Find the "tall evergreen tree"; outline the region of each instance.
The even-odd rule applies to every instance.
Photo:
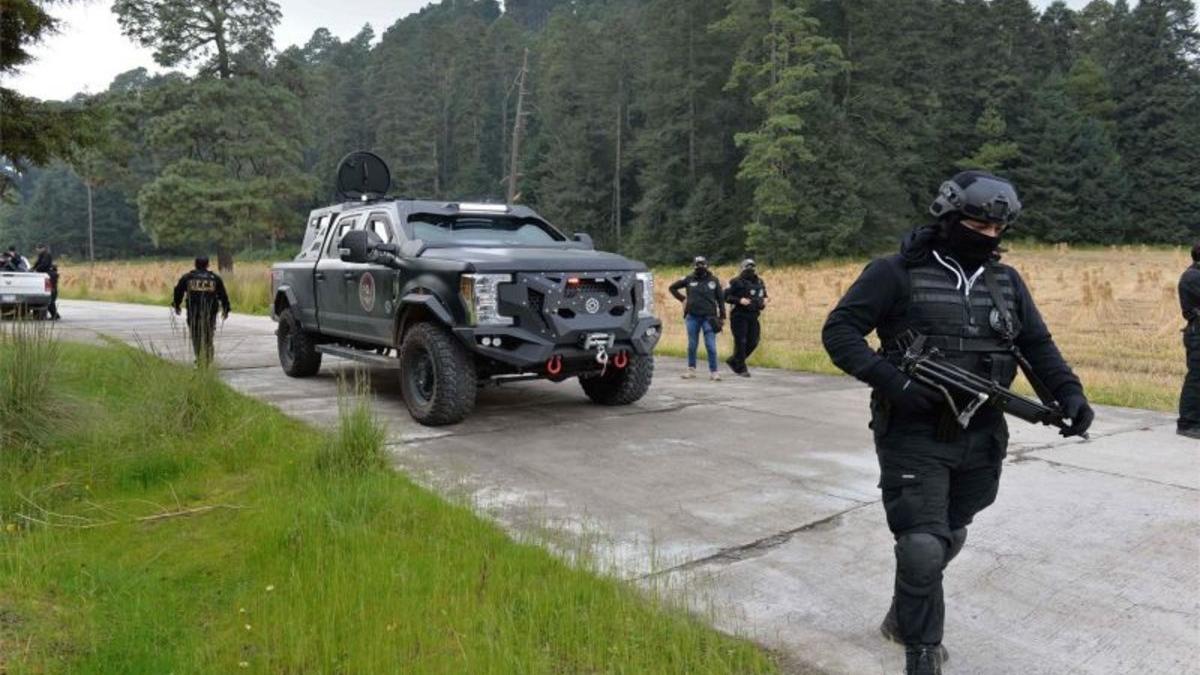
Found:
[[[1195,24],[1195,6],[1187,0],[1142,0],[1124,19],[1116,49],[1120,69],[1114,81],[1117,144],[1130,185],[1129,205],[1133,216],[1127,232],[1131,238],[1144,241],[1181,242],[1200,232],[1200,70],[1197,59],[1200,55],[1200,37]]]
[[[834,148],[844,149],[844,122],[832,94],[833,83],[846,72],[848,65],[835,42],[818,34],[819,25],[804,2],[746,0],[732,4],[730,17],[720,28],[743,31],[743,47],[734,66],[730,85],[751,87],[754,102],[764,117],[757,129],[736,134],[735,139],[745,151],[738,177],[754,185],[753,214],[747,230],[749,247],[793,259],[811,258],[820,252],[843,252],[854,249],[853,241],[861,232],[863,209],[845,171]],[[760,33],[752,27],[765,16],[766,30]],[[829,191],[830,181],[840,186]]]

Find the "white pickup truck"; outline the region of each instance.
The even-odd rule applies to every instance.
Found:
[[[28,314],[38,319],[46,319],[51,298],[52,287],[49,275],[38,272],[24,272],[2,271],[0,275],[0,316]]]

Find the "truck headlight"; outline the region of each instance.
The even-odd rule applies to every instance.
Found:
[[[652,272],[646,271],[636,273],[636,278],[640,286],[639,291],[640,301],[638,314],[639,318],[653,318],[655,309],[654,288],[654,277]]]
[[[468,314],[469,323],[476,326],[507,326],[513,324],[513,318],[500,315],[498,285],[512,282],[512,274],[488,274],[476,273],[474,274],[462,274],[460,282],[460,292]]]

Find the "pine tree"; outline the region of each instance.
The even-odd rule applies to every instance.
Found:
[[[849,67],[836,43],[818,34],[819,22],[809,14],[807,4],[770,0],[764,7],[756,0],[731,4],[731,20],[721,25],[722,30],[742,30],[743,47],[734,66],[730,86],[748,86],[764,119],[756,129],[735,134],[736,143],[746,151],[737,176],[753,186],[753,217],[747,229],[749,247],[793,259],[808,258],[825,251],[840,252],[854,249],[852,242],[862,228],[862,212],[842,169],[845,159],[838,153],[844,123],[832,95],[832,85]],[[762,35],[750,28],[765,14],[767,25]],[[830,182],[840,185],[831,190]]]
[[[1116,51],[1120,70],[1114,74],[1114,96],[1118,103],[1115,113],[1117,144],[1130,185],[1129,203],[1132,217],[1127,230],[1131,238],[1144,241],[1183,242],[1200,231],[1200,71],[1196,65],[1200,50],[1193,3],[1186,0],[1143,0],[1124,18]]]

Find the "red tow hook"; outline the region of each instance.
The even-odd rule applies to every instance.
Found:
[[[546,367],[547,373],[553,376],[557,375],[562,372],[562,359],[561,355],[556,355],[547,360]]]
[[[616,354],[613,358],[612,362],[614,366],[619,369],[623,369],[628,365],[629,357],[626,352],[623,351]]]

